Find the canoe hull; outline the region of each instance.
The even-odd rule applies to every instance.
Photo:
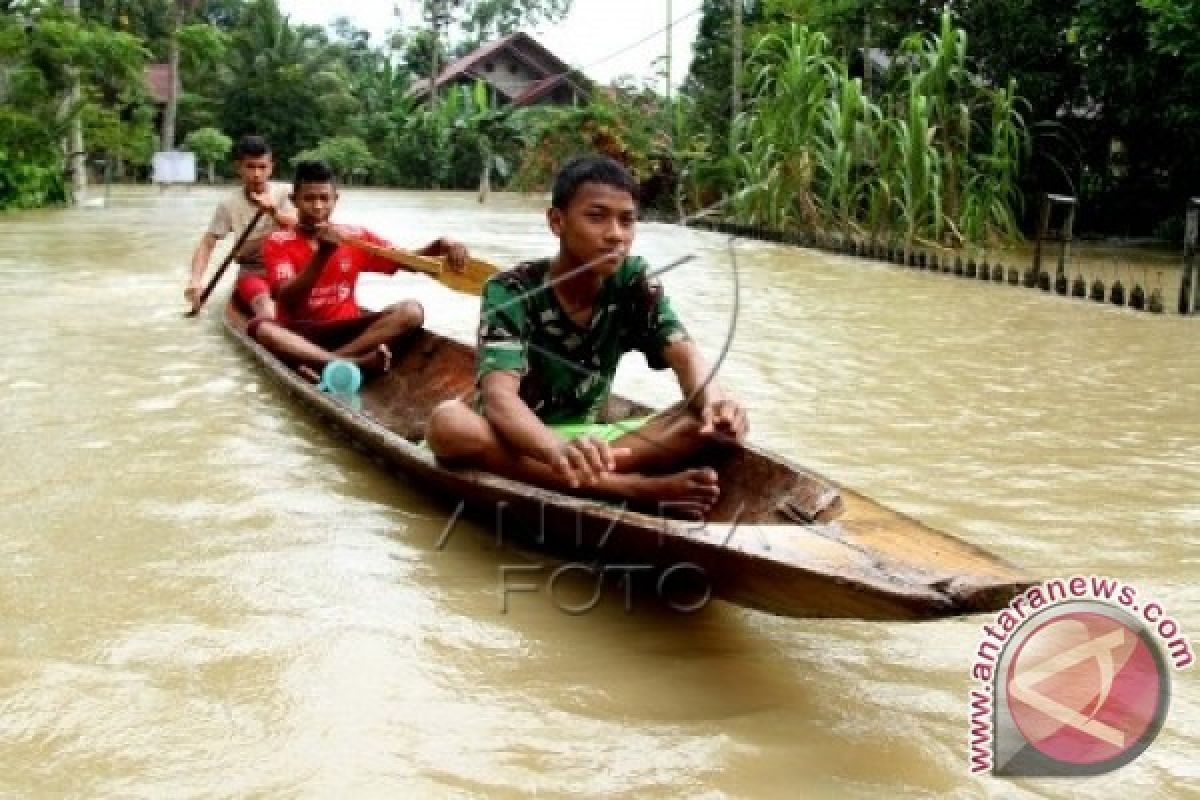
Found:
[[[778,456],[748,446],[713,455],[723,488],[722,502],[705,522],[689,522],[545,490],[477,471],[445,469],[419,444],[429,412],[439,401],[464,394],[472,387],[474,365],[472,348],[425,331],[418,332],[397,355],[393,371],[364,388],[364,408],[358,412],[319,391],[247,336],[244,316],[231,306],[226,311],[226,331],[290,394],[387,467],[447,502],[447,523],[466,515],[489,527],[496,538],[538,548],[562,559],[627,568],[640,575],[685,575],[691,585],[730,602],[772,613],[797,617],[842,617],[881,620],[917,620],[998,609],[1032,582],[1023,571],[978,548],[930,528],[844,488],[838,505],[809,523],[787,512],[792,499],[832,489],[827,480]],[[646,412],[646,408],[616,397],[608,409],[611,418]]]

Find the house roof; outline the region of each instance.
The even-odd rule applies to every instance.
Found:
[[[155,63],[146,66],[144,72],[144,84],[154,102],[160,104],[168,104],[170,92],[170,76],[169,65],[164,63]]]
[[[526,90],[511,101],[514,106],[522,106],[534,103],[542,97],[552,92],[563,84],[575,85],[567,74],[556,74],[536,82],[530,86]]]
[[[569,66],[530,36],[522,32],[516,32],[495,41],[485,44],[468,54],[447,65],[437,76],[436,86],[440,88],[462,77],[470,77],[483,62],[503,51],[508,51],[544,77],[538,81],[537,86],[552,78],[561,78],[570,72]],[[420,96],[428,93],[430,84],[429,79],[422,79],[413,83],[408,94]],[[524,97],[534,89],[531,87],[520,95]]]

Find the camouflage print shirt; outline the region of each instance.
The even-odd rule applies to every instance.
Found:
[[[651,368],[665,369],[664,348],[687,335],[657,280],[646,276],[648,265],[641,257],[626,257],[615,274],[604,281],[598,294],[589,326],[579,326],[560,305],[547,281],[551,260],[526,263],[490,278],[483,288],[477,369],[477,382],[493,371],[511,371],[521,376],[520,396],[546,424],[594,420],[607,399],[620,358],[632,349],[643,352]]]

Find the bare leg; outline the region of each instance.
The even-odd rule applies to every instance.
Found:
[[[255,333],[256,340],[273,353],[288,363],[320,369],[332,361],[344,358],[367,370],[386,370],[390,365],[390,353],[384,345],[377,345],[375,349],[363,355],[348,357],[328,350],[272,321],[268,320],[260,323]]]
[[[471,466],[521,481],[565,492],[580,492],[605,497],[623,498],[645,503],[660,503],[694,507],[702,512],[712,507],[720,496],[716,472],[710,469],[689,469],[661,475],[648,475],[626,469],[604,474],[595,484],[573,490],[562,476],[543,463],[523,456],[514,456],[496,434],[489,422],[461,401],[453,400],[440,404],[431,415],[427,436],[430,447],[438,458],[452,466]]]
[[[378,319],[373,322],[360,334],[342,347],[337,348],[334,352],[343,357],[354,357],[372,353],[381,346],[394,342],[422,325],[424,320],[424,312],[420,304],[414,301],[405,301],[386,308]]]
[[[697,416],[684,408],[676,407],[657,414],[637,430],[624,434],[611,444],[612,449],[628,450],[628,455],[616,457],[618,472],[659,472],[669,470],[694,455],[714,440],[700,433],[701,423]]]
[[[274,301],[268,293],[261,293],[253,298],[251,305],[255,317],[259,317],[267,319],[276,319],[276,305]]]

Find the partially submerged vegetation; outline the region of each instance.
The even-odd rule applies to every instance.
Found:
[[[0,0],[0,207],[30,207],[66,200],[64,133],[72,119],[82,118],[89,165],[117,179],[145,177],[153,151],[181,142],[194,149],[208,179],[226,174],[225,141],[253,131],[271,139],[285,170],[295,158],[320,155],[349,183],[417,188],[544,188],[555,167],[570,154],[589,149],[619,158],[645,184],[647,204],[674,215],[720,206],[720,213],[739,222],[789,230],[820,230],[914,246],[993,246],[1031,228],[1040,191],[1079,195],[1082,225],[1122,233],[1174,232],[1191,176],[1200,180],[1200,169],[1160,146],[1173,138],[1182,152],[1195,137],[1200,39],[1193,41],[1175,0],[1045,6],[1016,0],[962,6],[957,17],[939,8],[860,0],[771,0],[746,6],[744,62],[736,84],[744,99],[734,114],[729,2],[706,0],[691,73],[673,100],[630,80],[595,88],[588,103],[573,107],[508,108],[480,85],[445,88],[433,104],[409,94],[414,81],[481,41],[543,19],[557,19],[570,8],[564,0],[455,5],[464,29],[453,50],[424,30],[401,31],[382,44],[344,18],[328,28],[292,23],[273,0],[80,0],[81,17],[67,14],[58,0]],[[171,58],[179,57],[180,91],[172,113],[156,107],[143,78],[146,64]],[[1153,95],[1139,66],[1117,82],[1111,60],[1143,58],[1179,80]],[[1105,216],[1117,196],[1126,198],[1127,215]],[[427,22],[445,4],[426,0]],[[1008,40],[1035,43],[1015,50],[1001,46]],[[76,99],[67,90],[77,76],[82,90]],[[1155,152],[1134,136],[1161,143]]]

